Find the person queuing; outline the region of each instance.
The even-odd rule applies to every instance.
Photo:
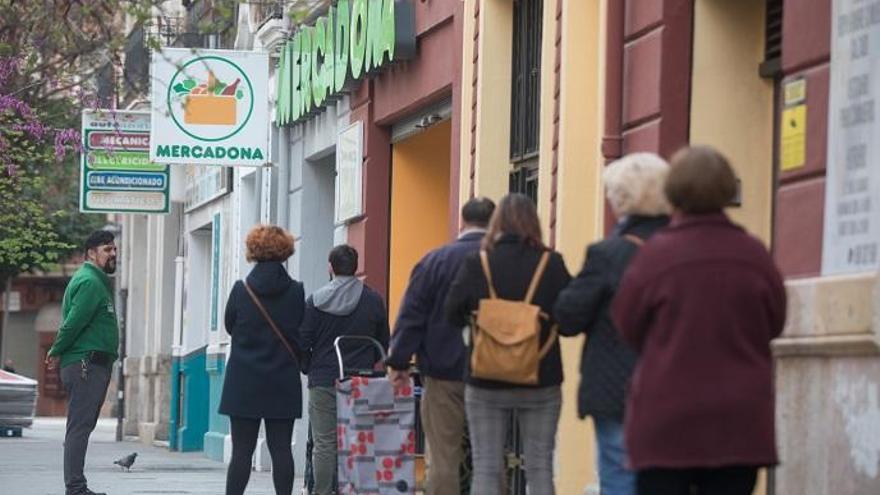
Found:
[[[471,355],[466,376],[465,405],[472,448],[473,476],[470,494],[495,495],[501,493],[505,440],[508,416],[514,411],[518,413],[523,442],[526,476],[529,494],[552,495],[554,491],[552,461],[561,403],[562,363],[554,322],[550,316],[559,292],[570,282],[570,276],[560,255],[543,245],[540,224],[533,201],[522,194],[509,194],[501,200],[490,221],[488,231],[482,242],[482,251],[466,257],[451,285],[445,303],[445,312],[452,325],[463,327],[471,323],[472,312],[480,310],[476,321],[487,319],[505,320],[506,315],[496,313],[488,319],[489,305],[485,299],[531,302],[544,313],[538,329],[540,351],[535,362],[535,381],[529,385],[511,383],[514,377],[478,378],[476,365],[484,361],[474,359],[474,354],[493,338],[480,336],[493,323],[489,322],[470,339],[469,348]],[[495,363],[504,366],[519,366],[513,357],[501,353]],[[479,373],[484,376],[493,370],[488,366]],[[491,353],[481,354],[483,358],[491,360]],[[522,381],[518,374],[516,381]]]
[[[342,336],[367,336],[377,340],[385,350],[388,346],[389,330],[386,308],[382,297],[356,277],[358,265],[358,252],[350,245],[338,245],[331,250],[328,258],[331,281],[313,293],[307,300],[304,320],[301,329],[304,346],[309,358],[308,380],[309,384],[309,415],[313,440],[314,495],[329,495],[335,492],[337,465],[337,419],[335,381],[339,375],[339,366],[334,346],[335,338]],[[374,369],[381,359],[373,346],[363,341],[352,340],[340,342],[345,367],[361,370]]]
[[[290,446],[295,420],[301,417],[302,409],[300,369],[303,358],[298,331],[304,316],[304,292],[302,284],[289,276],[283,264],[294,252],[294,240],[291,234],[277,226],[258,225],[249,232],[246,239],[246,260],[256,263],[246,279],[235,283],[228,298],[224,319],[226,331],[231,335],[231,353],[227,364],[219,412],[230,417],[232,452],[227,474],[226,495],[242,495],[248,483],[261,422],[265,423],[266,439],[272,462],[272,474],[276,495],[291,495],[294,479],[294,463]]]
[[[738,184],[727,160],[711,147],[695,147],[682,150],[673,157],[664,190],[675,211],[669,228],[657,233],[636,255],[621,283],[612,307],[613,319],[623,339],[639,353],[627,404],[625,439],[631,464],[637,471],[637,487],[639,495],[718,494],[743,495],[752,493],[758,468],[777,463],[774,426],[774,390],[770,341],[781,333],[785,321],[786,299],[782,278],[763,244],[730,221],[722,210],[734,198]]]
[[[60,365],[60,377],[68,396],[67,420],[63,454],[63,467],[66,495],[105,495],[89,490],[84,472],[84,467],[89,438],[96,426],[110,381],[112,366],[118,356],[118,328],[111,282],[108,275],[116,272],[117,249],[114,234],[100,230],[92,233],[87,239],[84,247],[86,262],[78,269],[65,289],[62,304],[62,322],[55,341],[47,354],[46,362],[50,371]]]
[[[466,426],[463,381],[466,352],[460,328],[449,323],[443,313],[443,305],[451,283],[464,257],[478,251],[496,204],[486,198],[472,198],[461,209],[462,231],[456,240],[427,254],[413,269],[395,326],[386,363],[391,369],[389,377],[397,387],[409,383],[409,368],[412,355],[416,354],[423,389],[420,406],[422,425],[427,444],[427,471],[426,490],[428,495],[456,495],[460,493],[459,468],[464,459],[462,444]]]
[[[607,198],[618,223],[608,238],[588,246],[584,268],[560,294],[555,306],[554,315],[562,327],[585,332],[587,337],[582,353],[580,385],[578,391],[578,412],[581,417],[592,416],[597,440],[600,490],[603,495],[634,495],[636,488],[635,474],[628,469],[623,434],[625,391],[638,355],[621,340],[611,319],[610,308],[617,287],[626,267],[645,241],[669,222],[670,207],[664,195],[663,187],[669,167],[661,157],[648,153],[634,153],[611,164],[602,172]]]

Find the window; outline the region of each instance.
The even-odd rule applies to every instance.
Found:
[[[539,148],[540,91],[542,22],[543,0],[514,0],[512,56],[512,89],[510,155],[511,162],[517,163],[537,156]]]
[[[761,77],[771,79],[778,79],[782,74],[781,66],[782,50],[783,22],[783,0],[767,0],[766,5],[765,28],[765,41],[764,60],[759,69],[759,73]]]
[[[514,165],[514,168],[509,177],[509,192],[514,193],[521,193],[531,198],[534,203],[537,204],[538,188],[538,173],[537,160]]]

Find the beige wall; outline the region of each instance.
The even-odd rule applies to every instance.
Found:
[[[603,165],[601,154],[603,72],[600,68],[604,51],[604,2],[600,0],[564,0],[563,4],[562,33],[561,111],[557,200],[557,222],[556,245],[565,258],[569,271],[576,272],[582,265],[586,244],[600,237],[602,231],[603,203],[599,174]],[[510,93],[512,4],[511,0],[480,0],[479,55],[477,73],[476,193],[497,199],[507,193],[509,172]],[[563,339],[563,359],[566,379],[563,385],[563,410],[559,425],[557,457],[557,493],[581,494],[586,486],[596,482],[594,439],[590,423],[578,419],[576,413],[576,395],[583,338]],[[544,0],[539,188],[538,208],[547,241],[551,205],[553,117],[555,77],[556,0]],[[470,134],[473,68],[474,0],[465,0],[462,107],[460,200],[466,200],[469,192]]]
[[[727,156],[742,182],[742,207],[729,209],[730,216],[769,245],[771,231],[773,163],[773,82],[759,78],[758,67],[763,60],[765,0],[697,0],[695,4],[694,39],[690,138],[692,144],[709,144],[718,148]]]
[[[604,2],[597,0],[583,0],[563,3],[562,32],[561,112],[557,204],[556,248],[563,256],[572,275],[579,271],[584,260],[585,246],[601,237],[604,202],[601,190],[600,175],[603,165],[600,148],[603,127],[604,75],[603,67],[605,46]],[[563,387],[563,408],[559,426],[559,459],[557,483],[557,494],[582,494],[585,486],[597,482],[595,452],[591,423],[577,418],[577,390],[583,337],[563,339],[562,349],[565,380]]]
[[[506,0],[481,0],[479,36],[480,54],[477,68],[479,81],[476,89],[478,93],[476,167],[476,194],[490,197],[496,201],[507,193],[510,168],[509,153],[512,55],[511,51],[513,2]],[[463,114],[462,122],[471,122],[471,113]],[[466,16],[466,23],[472,23],[473,16]],[[464,84],[471,84],[469,78]],[[464,172],[468,167],[461,167]],[[466,61],[472,59],[465,56]]]

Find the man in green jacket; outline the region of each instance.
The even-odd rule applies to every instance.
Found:
[[[96,231],[90,235],[85,244],[86,263],[75,273],[65,291],[62,306],[62,323],[53,346],[48,353],[47,362],[51,370],[60,363],[61,380],[68,394],[68,412],[64,451],[64,479],[67,495],[101,495],[90,490],[83,472],[89,437],[96,425],[106,394],[110,379],[112,366],[118,355],[118,328],[110,279],[107,275],[115,272],[117,254],[113,234],[106,231]]]

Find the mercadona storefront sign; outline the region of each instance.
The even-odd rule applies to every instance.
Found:
[[[84,212],[117,213],[144,213],[163,214],[169,212],[169,170],[167,165],[154,163],[149,160],[150,134],[150,112],[99,110],[88,110],[83,112],[82,121],[83,146],[80,176],[80,210]]]
[[[286,44],[282,52],[277,75],[277,96],[275,121],[277,125],[289,125],[309,116],[320,108],[329,100],[351,86],[353,82],[391,62],[410,58],[415,55],[415,30],[414,11],[411,0],[338,0],[335,7],[330,7],[326,15],[317,19],[313,25],[301,28]]]
[[[263,166],[268,160],[268,55],[264,53],[220,50],[165,49],[152,55],[152,118],[150,159],[157,163],[243,166]]]

